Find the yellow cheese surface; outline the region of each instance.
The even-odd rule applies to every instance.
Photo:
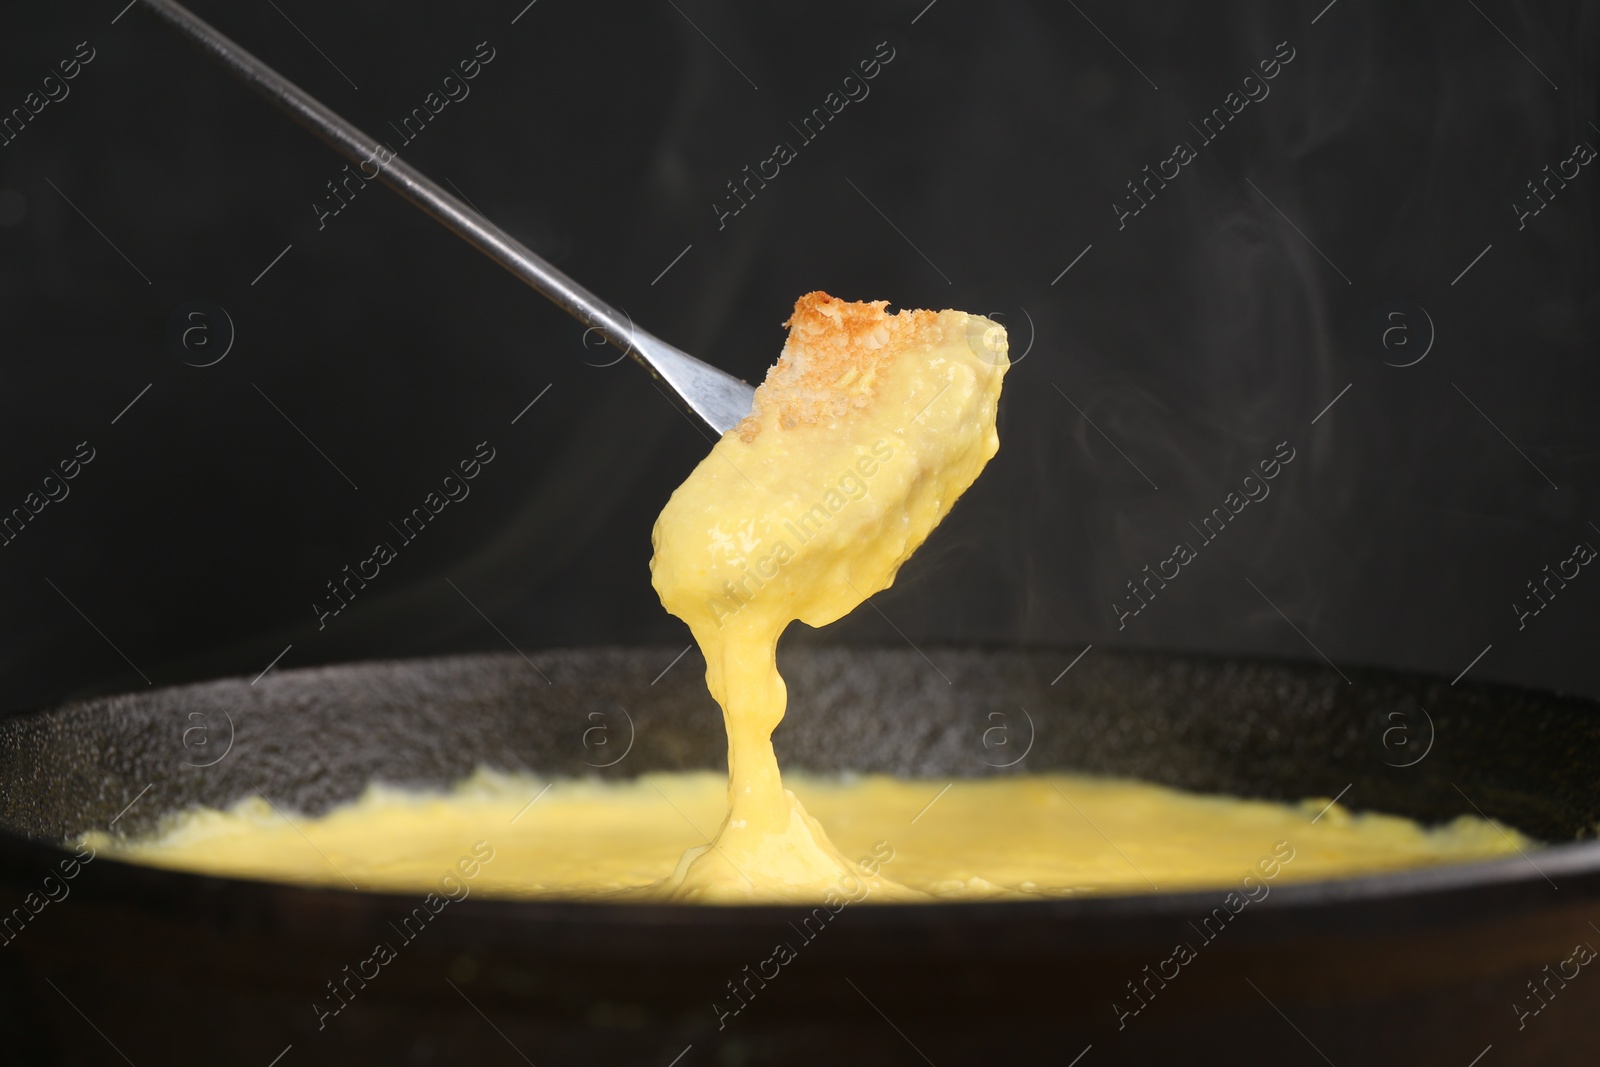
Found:
[[[1535,844],[1516,832],[1470,816],[1430,830],[1402,817],[1351,812],[1320,797],[1293,805],[1187,793],[1134,781],[1067,775],[912,781],[880,776],[845,778],[790,774],[784,780],[844,855],[897,882],[908,900],[997,899],[1236,886],[1265,857],[1293,855],[1276,875],[1276,884],[1510,855]],[[314,819],[254,795],[229,810],[186,812],[149,839],[121,843],[97,832],[87,840],[101,855],[222,875],[394,892],[439,892],[442,875],[455,872],[449,891],[509,897],[650,900],[671,892],[668,877],[686,849],[701,848],[727,812],[726,777],[716,772],[660,773],[629,780],[554,780],[481,771],[449,792],[427,793],[373,785],[358,801]],[[839,880],[841,897],[885,901],[859,865],[855,876]]]

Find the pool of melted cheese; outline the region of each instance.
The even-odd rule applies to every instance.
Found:
[[[1312,879],[1503,855],[1532,843],[1487,821],[1465,817],[1432,830],[1391,815],[1351,813],[1322,799],[1294,805],[1195,795],[1136,782],[1063,775],[1027,775],[950,783],[859,777],[780,776],[770,736],[785,714],[787,693],[775,659],[778,639],[790,622],[829,625],[884,588],[998,451],[997,405],[1008,362],[1005,330],[988,319],[952,310],[887,312],[885,302],[852,303],[814,292],[797,302],[784,352],[756,393],[751,415],[721,439],[666,504],[653,530],[652,582],[665,608],[688,624],[707,664],[706,682],[722,711],[728,740],[728,773],[652,774],[635,779],[546,782],[482,771],[449,794],[412,793],[375,785],[358,801],[316,818],[295,817],[253,797],[230,810],[185,812],[152,838],[131,842],[90,834],[87,842],[126,859],[215,873],[387,890],[428,890],[443,870],[472,868],[473,890],[508,896],[732,903],[826,900],[830,894],[888,902],[1181,889],[1232,882],[1269,858],[1290,879]]]
[[[901,900],[1025,899],[1079,894],[1152,892],[1233,885],[1271,859],[1278,884],[1496,857],[1535,846],[1515,831],[1469,816],[1432,829],[1398,816],[1353,812],[1325,797],[1289,804],[1189,793],[1135,781],[1075,775],[1043,775],[923,781],[877,776],[844,777],[789,773],[783,779],[812,819],[827,826],[832,849],[856,861],[856,873],[834,886],[845,899],[885,900],[867,881],[870,871],[901,886]],[[482,770],[450,791],[426,792],[373,784],[359,800],[315,818],[275,808],[255,794],[230,809],[184,812],[151,838],[128,842],[93,833],[87,841],[103,856],[228,876],[392,892],[439,892],[441,875],[453,875],[446,892],[530,899],[652,900],[671,892],[667,877],[686,850],[701,849],[727,811],[727,776],[713,771],[650,774],[630,779],[547,779]]]

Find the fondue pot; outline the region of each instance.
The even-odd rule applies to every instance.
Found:
[[[88,700],[14,718],[0,727],[0,882],[8,902],[33,892],[37,908],[0,919],[0,1045],[16,1063],[232,1063],[939,1064],[1154,1062],[1415,1063],[1592,1063],[1600,988],[1574,949],[1600,942],[1600,844],[1584,839],[1600,817],[1600,789],[1591,765],[1600,729],[1595,703],[1502,686],[1347,668],[1353,685],[1321,665],[1097,650],[1062,676],[1060,650],[932,649],[949,684],[905,649],[790,648],[780,654],[792,705],[774,740],[785,769],[895,773],[943,784],[988,775],[1062,770],[1128,776],[1188,789],[1283,800],[1340,794],[1342,804],[1435,822],[1482,812],[1551,846],[1489,862],[1275,887],[1206,937],[1229,887],[1000,902],[849,906],[802,940],[811,909],[794,906],[715,907],[456,899],[409,941],[396,936],[421,897],[238,880],[136,866],[62,846],[87,830],[139,835],[190,805],[225,806],[260,791],[287,810],[314,815],[356,797],[369,781],[442,789],[478,768],[622,779],[651,771],[723,767],[724,735],[693,652],[657,680],[671,648],[587,648],[518,655],[467,656],[301,669]],[[1027,709],[1026,755],[1007,769],[983,741],[992,714]],[[396,956],[327,1018],[315,1008],[381,941],[397,945]],[[747,978],[780,940],[798,944],[797,956],[766,982]],[[614,726],[604,759],[583,738],[598,711]],[[729,1016],[730,983],[744,983],[743,1009]],[[1195,950],[1180,968],[1171,960],[1178,942]]]

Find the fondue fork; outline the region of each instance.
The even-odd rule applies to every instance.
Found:
[[[487,218],[416,170],[381,142],[354,126],[174,0],[144,0],[146,8],[249,86],[359,166],[364,162],[378,167],[378,176],[402,196],[664,380],[688,406],[719,434],[727,432],[752,410],[753,387],[636,327],[628,317],[490,222]]]

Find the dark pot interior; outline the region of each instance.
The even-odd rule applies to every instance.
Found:
[[[821,1062],[990,1063],[1047,1055],[1066,1063],[1083,1049],[1127,1063],[1176,1054],[1204,1063],[1274,1047],[1289,1062],[1314,1062],[1313,1046],[1334,1062],[1467,1062],[1487,1045],[1519,1047],[1519,1062],[1589,1063],[1598,982],[1572,981],[1519,1031],[1511,1004],[1579,941],[1600,939],[1588,925],[1600,887],[1600,846],[1580,839],[1600,820],[1600,786],[1589,764],[1600,726],[1593,702],[1367,670],[1345,680],[1322,666],[1092,651],[1062,676],[1075,650],[849,650],[794,647],[781,656],[792,704],[776,741],[784,767],[954,778],[1059,768],[1131,776],[1186,788],[1286,800],[1345,792],[1345,804],[1436,821],[1479,810],[1555,845],[1522,859],[1280,888],[1246,912],[1120,1029],[1112,1001],[1131,1004],[1125,985],[1165,958],[1226,890],[1011,903],[847,908],[722,1030],[711,1005],[745,966],[765,959],[806,909],[618,906],[467,899],[451,906],[322,1029],[312,1005],[418,902],[409,897],[274,885],[159,871],[96,858],[0,950],[4,1039],[29,1062],[113,1062],[114,1046],[134,1063],[271,1062],[377,1063],[612,1062],[680,1064]],[[186,805],[228,805],[259,786],[280,804],[313,813],[354,797],[369,780],[442,787],[482,766],[554,774],[635,775],[647,770],[721,767],[723,732],[693,651],[662,676],[674,649],[573,649],[518,656],[480,656],[290,671],[101,699],[11,720],[0,726],[0,871],[9,900],[35,890],[64,853],[53,842],[95,827],[136,834]],[[1008,772],[981,743],[991,712],[1026,710],[1037,731],[1029,756]],[[581,740],[595,710],[607,716],[619,748],[631,718],[633,747],[606,771]]]

